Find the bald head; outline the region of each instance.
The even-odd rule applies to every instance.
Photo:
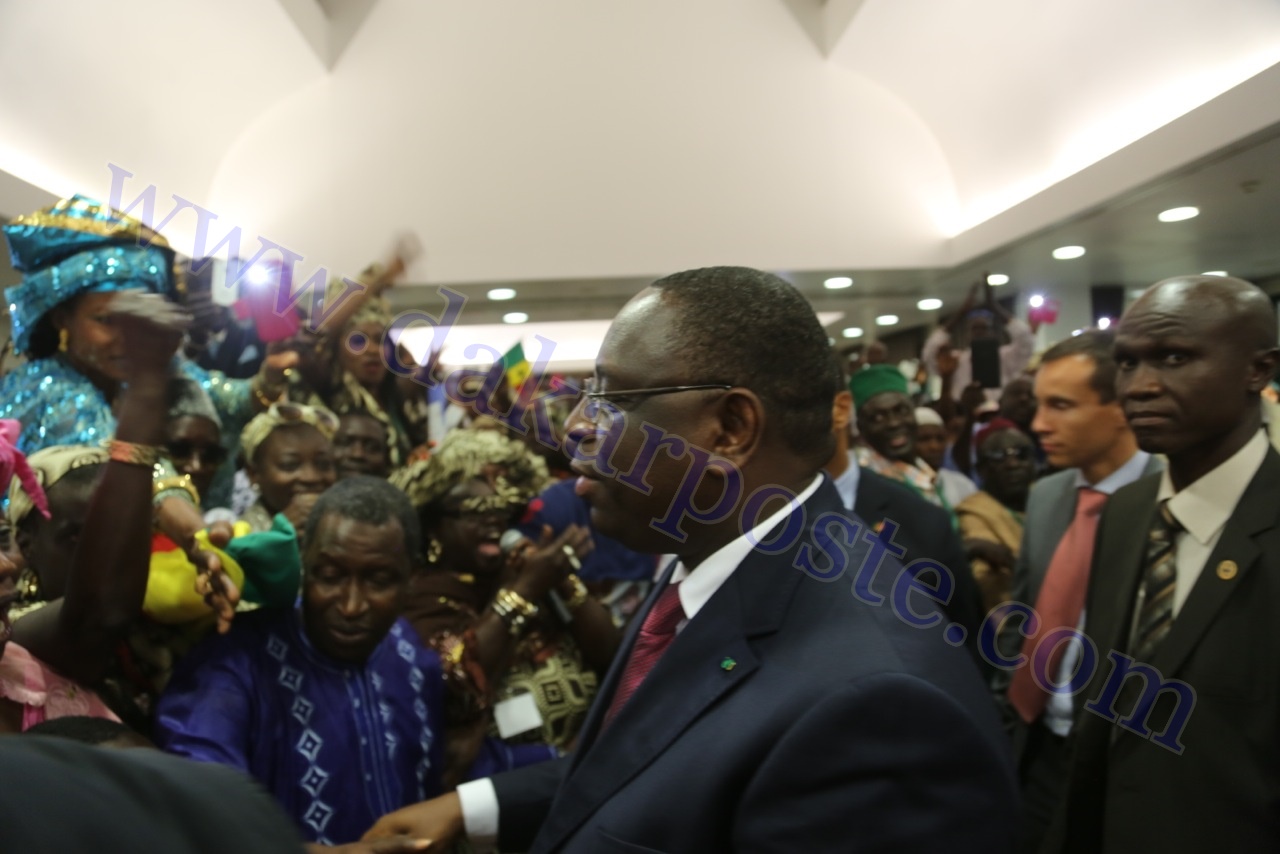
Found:
[[[1256,286],[1239,278],[1216,276],[1190,276],[1166,279],[1148,288],[1126,313],[1123,322],[1153,313],[1170,317],[1229,323],[1233,331],[1232,338],[1254,351],[1276,347],[1278,333],[1276,312],[1266,294]]]
[[[1116,392],[1139,444],[1146,451],[1166,454],[1175,488],[1183,488],[1225,461],[1256,436],[1261,423],[1260,394],[1277,370],[1277,317],[1268,297],[1251,283],[1228,277],[1196,276],[1168,279],[1151,286],[1123,317],[1116,330],[1114,350],[1117,367]]]

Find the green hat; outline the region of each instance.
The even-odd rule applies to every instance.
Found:
[[[906,378],[896,366],[884,364],[866,366],[852,375],[848,386],[853,396],[855,407],[859,408],[873,397],[885,392],[898,392],[904,394],[908,394],[908,383]]]

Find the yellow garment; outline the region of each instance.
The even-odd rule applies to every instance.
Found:
[[[986,491],[979,491],[958,504],[955,509],[958,519],[962,540],[980,539],[1007,546],[1016,561],[1023,534],[1023,522]],[[1012,582],[1012,567],[994,567],[984,560],[974,558],[970,563],[973,575],[982,592],[985,612],[1009,599]]]
[[[197,570],[180,547],[172,549],[152,552],[143,609],[144,615],[157,622],[171,625],[197,621],[212,616],[212,611],[195,589]],[[243,589],[245,576],[242,567],[225,552],[210,544],[207,531],[201,531],[195,537],[200,548],[214,553],[219,557],[225,573],[238,589]],[[236,523],[235,537],[249,533],[249,526],[244,523]]]

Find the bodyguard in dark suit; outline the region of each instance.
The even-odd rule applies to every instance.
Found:
[[[1117,491],[1102,514],[1085,630],[1098,648],[1098,666],[1083,696],[1089,700],[1077,721],[1066,797],[1046,848],[1056,852],[1250,852],[1275,850],[1280,838],[1280,566],[1280,460],[1262,430],[1259,394],[1275,373],[1277,328],[1271,301],[1250,283],[1228,278],[1192,277],[1164,281],[1150,288],[1122,319],[1116,336],[1117,390],[1141,448],[1168,457],[1167,471]]]
[[[593,527],[639,551],[677,555],[636,620],[597,697],[575,754],[559,763],[462,786],[458,793],[396,813],[379,823],[375,835],[403,831],[446,842],[465,826],[473,838],[496,831],[502,850],[598,852],[1008,851],[1015,783],[1002,732],[975,668],[954,634],[907,625],[912,613],[939,618],[936,602],[919,598],[900,614],[878,594],[913,578],[886,558],[877,537],[849,539],[854,525],[820,467],[831,455],[831,402],[840,384],[814,311],[792,287],[774,276],[741,268],[713,268],[674,275],[645,290],[624,308],[605,337],[589,397],[570,418],[579,490],[591,502]],[[868,585],[866,567],[881,568]]]

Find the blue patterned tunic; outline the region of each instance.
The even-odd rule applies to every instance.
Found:
[[[238,615],[229,634],[211,637],[182,659],[157,707],[155,739],[161,749],[198,760],[230,765],[250,774],[271,791],[308,840],[333,845],[356,841],[381,815],[439,794],[443,752],[443,679],[438,656],[421,644],[409,623],[399,620],[363,666],[342,665],[318,652],[306,638],[299,611],[262,610]]]

